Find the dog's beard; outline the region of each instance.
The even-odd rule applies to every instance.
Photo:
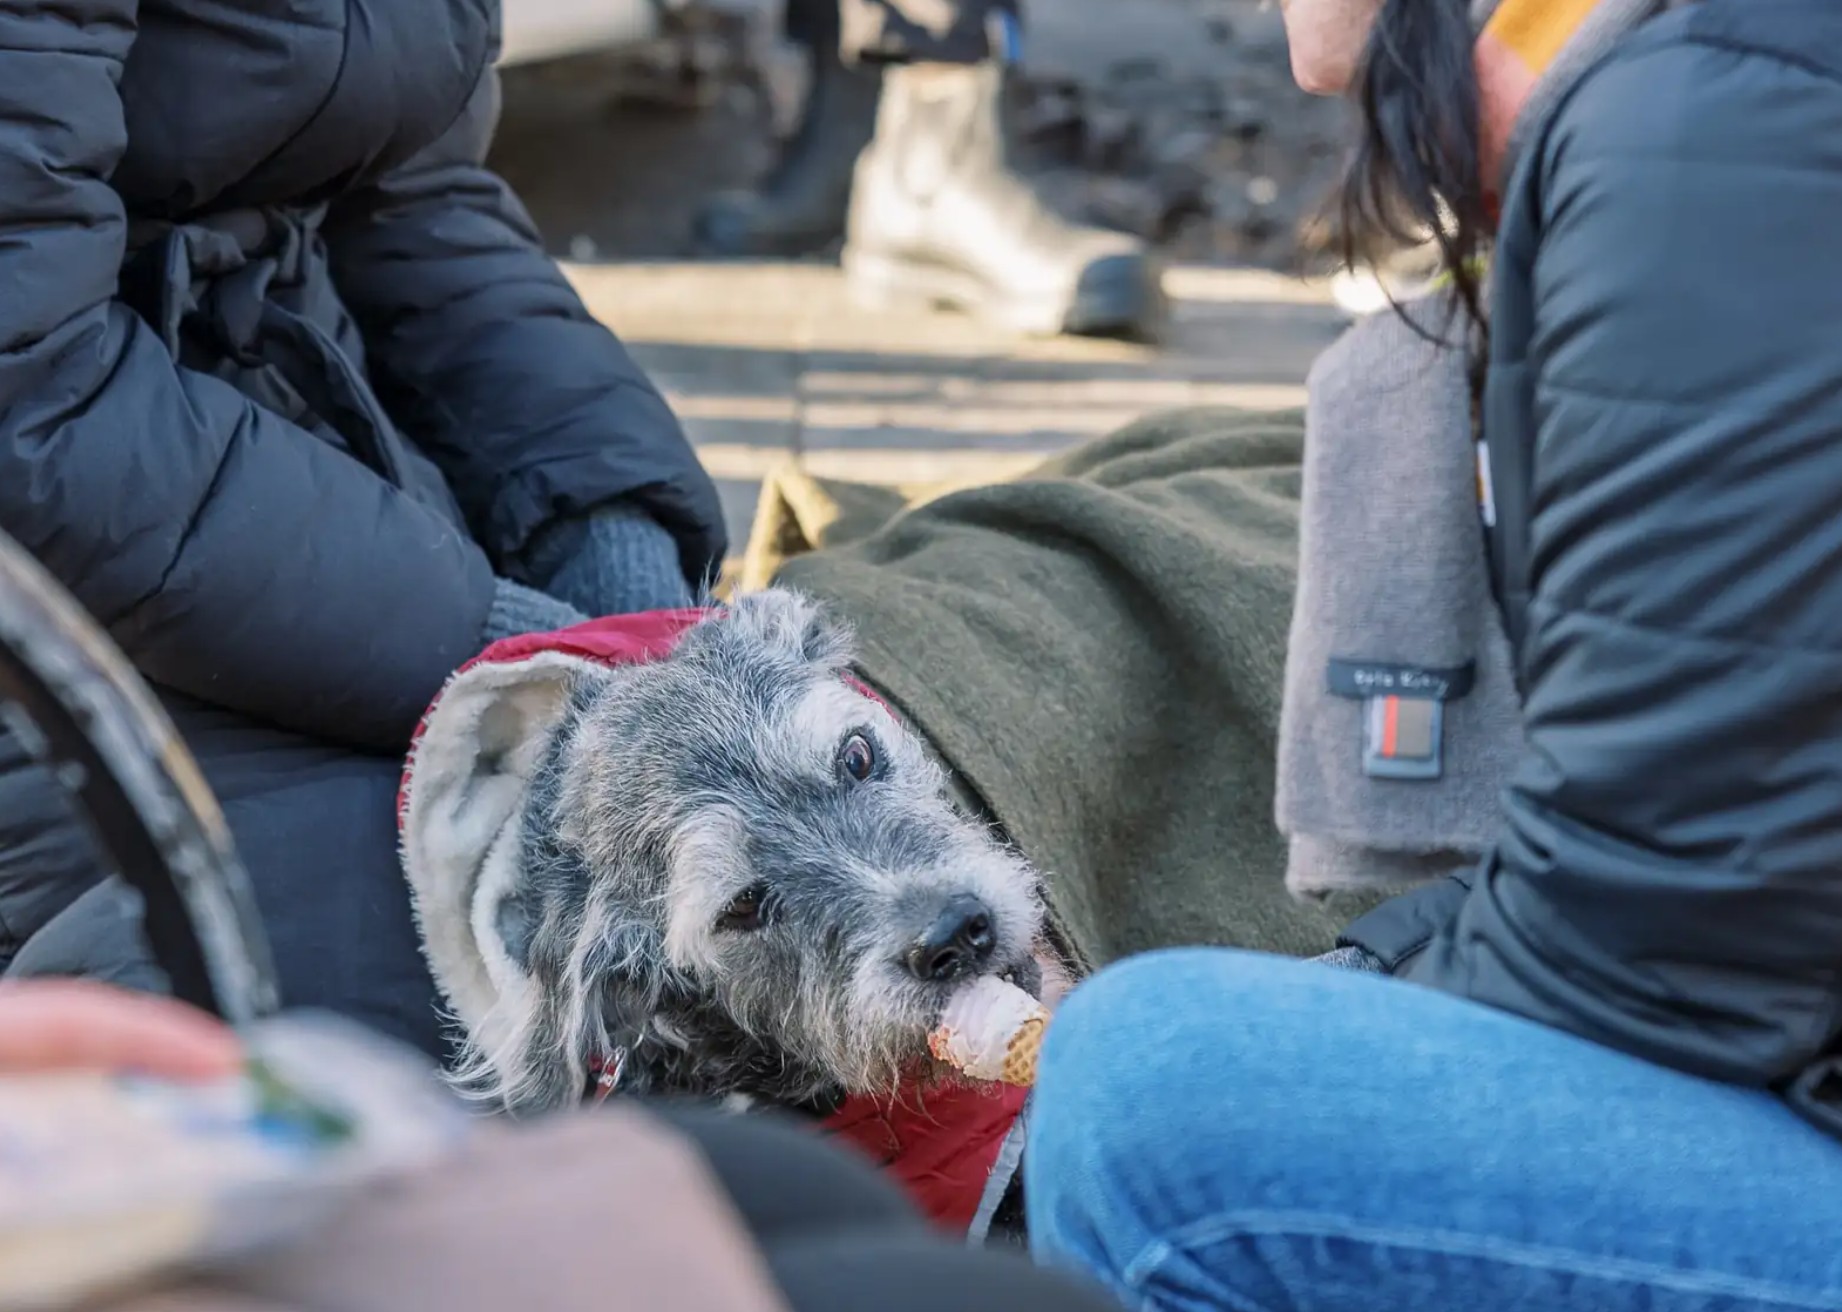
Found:
[[[705,1058],[696,1064],[697,1092],[719,1096],[737,1090],[771,1101],[796,1105],[839,1095],[888,1093],[912,1079],[925,1055],[925,1008],[903,994],[882,969],[865,958],[806,961],[798,972],[761,968],[758,975],[746,961],[714,982],[708,1011],[718,1024],[706,1027],[698,1045]],[[726,1059],[723,1048],[750,1054],[743,1063]],[[730,1027],[726,1035],[715,1032],[724,1019]]]
[[[814,925],[806,937],[808,954],[792,959],[750,955],[757,949],[739,943],[711,983],[716,1005],[780,1072],[776,1082],[744,1091],[783,1101],[803,1101],[819,1086],[872,1097],[899,1096],[903,1089],[953,1076],[933,1058],[928,1041],[952,996],[979,977],[971,974],[949,985],[918,980],[903,964],[913,943],[901,920],[844,906],[826,926]],[[1028,870],[1005,855],[994,861],[983,851],[986,864],[978,873],[977,891],[993,912],[1000,940],[980,974],[1000,976],[1039,997],[1044,977],[1035,951],[1043,928],[1040,892]],[[970,859],[961,865],[962,879],[972,875]],[[708,1090],[720,1095],[733,1090],[719,1085]]]
[[[670,965],[667,924],[655,917],[636,918],[613,884],[559,876],[539,861],[545,888],[582,888],[582,898],[544,898],[542,911],[522,921],[517,980],[502,981],[500,1005],[473,1033],[456,1078],[469,1093],[517,1112],[552,1110],[582,1097],[597,1058],[620,1065],[620,1092],[662,1092],[719,1100],[738,1094],[783,1105],[822,1103],[845,1094],[900,1098],[902,1090],[950,1076],[931,1056],[927,1041],[952,995],[974,977],[950,985],[920,981],[904,967],[914,926],[873,895],[829,905],[792,940],[768,941],[698,936],[685,966]],[[1042,985],[1034,950],[1042,919],[1040,891],[1028,869],[1010,854],[982,843],[949,855],[940,868],[954,872],[936,892],[941,898],[971,890],[992,909],[999,940],[983,973],[1002,975],[1035,995]],[[923,875],[896,881],[912,893]]]
[[[630,1054],[631,1078],[648,1089],[716,1099],[737,1095],[785,1106],[829,1105],[848,1095],[899,1099],[907,1090],[956,1077],[933,1058],[927,1042],[947,1001],[973,979],[949,986],[923,984],[887,962],[884,952],[811,964],[794,978],[762,965],[757,977],[746,966],[662,1004],[664,1009],[649,1022],[643,1043]],[[987,972],[1001,975],[1036,995],[1043,975],[1034,953],[1026,949]]]
[[[938,1026],[948,1000],[979,978],[972,975],[950,986],[922,984],[895,971],[878,959],[865,959],[853,973],[839,1003],[849,1016],[849,1024],[830,1032],[815,1055],[822,1060],[844,1089],[853,1094],[899,1097],[903,1089],[955,1079],[955,1074],[932,1056],[928,1038]],[[1041,989],[1042,971],[1032,951],[1025,951],[983,973],[1004,978],[1036,996]]]
[[[545,987],[529,987],[505,998],[498,1014],[468,1042],[452,1079],[466,1095],[522,1115],[558,1109],[582,1098],[601,1060],[618,1066],[620,1091],[721,1099],[738,1095],[786,1106],[830,1105],[848,1094],[899,1099],[905,1091],[957,1077],[933,1059],[927,1041],[948,999],[972,980],[947,988],[912,981],[876,955],[861,957],[850,969],[826,971],[780,995],[733,981],[708,993],[689,982],[680,991],[660,990],[639,1024],[623,985],[598,982],[586,969],[589,954],[571,954],[574,969]],[[992,972],[1037,995],[1043,975],[1034,954],[1026,952]]]

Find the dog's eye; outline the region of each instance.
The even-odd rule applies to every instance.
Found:
[[[763,925],[767,899],[767,890],[758,884],[744,891],[732,900],[719,918],[716,927],[719,931],[747,932],[759,929]]]
[[[840,748],[838,756],[838,768],[845,778],[855,783],[867,782],[875,773],[878,764],[874,746],[866,735],[860,733],[849,736]]]

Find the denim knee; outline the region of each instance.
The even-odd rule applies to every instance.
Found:
[[[1025,1163],[1031,1242],[1042,1262],[1097,1278],[1128,1308],[1378,1307],[1428,1309],[1606,1307],[1712,1312],[1716,1309],[1839,1306],[1834,1221],[1820,1181],[1842,1169],[1831,1144],[1766,1092],[1704,1081],[1450,995],[1356,971],[1226,950],[1165,953],[1127,962],[1075,991],[1049,1030]]]
[[[1169,1136],[1171,1105],[1197,1096],[1192,1082],[1182,1077],[1193,1060],[1187,1028],[1201,1010],[1214,1009],[1226,959],[1239,955],[1223,949],[1183,949],[1147,953],[1111,966],[1076,988],[1062,1004],[1047,1034],[1030,1121],[1030,1140],[1024,1160],[1032,1242],[1040,1259],[1052,1265],[1092,1272],[1123,1268],[1130,1258],[1107,1261],[1104,1253],[1128,1230],[1111,1211],[1132,1190],[1122,1185],[1122,1174],[1156,1173],[1160,1156],[1183,1148]]]
[[[1138,1255],[1135,1246],[1177,1216],[1173,1186],[1226,1161],[1250,1168],[1323,1121],[1315,1104],[1343,1093],[1345,1074],[1337,1055],[1346,1033],[1371,1028],[1377,1015],[1393,1007],[1397,985],[1372,975],[1247,951],[1191,947],[1131,958],[1101,972],[1069,995],[1048,1031],[1032,1114],[1025,1180],[1033,1240],[1044,1259],[1092,1269],[1127,1271]]]
[[[1115,1066],[1122,1036],[1137,1036],[1142,1025],[1170,1018],[1173,1011],[1198,998],[1198,990],[1210,991],[1225,959],[1235,954],[1226,949],[1176,947],[1129,957],[1102,970],[1075,988],[1057,1010],[1055,1021],[1046,1035],[1041,1067],[1041,1084],[1059,1086],[1062,1071],[1080,1073],[1054,1097],[1088,1098],[1095,1094],[1095,1068]],[[1108,1048],[1116,1055],[1112,1062],[1105,1059]]]

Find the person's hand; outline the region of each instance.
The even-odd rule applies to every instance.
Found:
[[[0,1075],[77,1070],[143,1074],[180,1081],[202,1081],[234,1075],[241,1067],[244,1054],[234,1031],[206,1013],[173,1000],[77,979],[32,979],[0,984]]]

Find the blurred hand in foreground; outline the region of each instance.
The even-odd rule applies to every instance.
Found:
[[[241,1069],[244,1054],[235,1032],[212,1016],[174,1000],[77,979],[34,979],[0,984],[0,1075],[80,1070],[140,1074],[181,1081],[204,1081],[233,1075]]]

